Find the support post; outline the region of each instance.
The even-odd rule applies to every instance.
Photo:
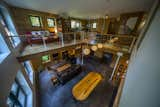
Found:
[[[61,37],[62,47],[64,47],[64,42],[63,33],[61,33]]]
[[[46,49],[47,48],[45,40],[45,39],[44,35],[42,38],[44,47]]]
[[[121,56],[123,56],[123,53],[119,52],[117,52],[117,55],[118,57],[115,64],[113,71],[109,80],[111,81],[112,80],[116,69],[119,62]]]
[[[81,44],[82,48],[82,52],[81,55],[82,53],[81,65],[85,64],[84,63],[83,56],[84,58],[83,53],[83,46]]]
[[[76,44],[76,33],[74,31],[74,44]]]

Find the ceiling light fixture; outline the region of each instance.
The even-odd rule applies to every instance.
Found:
[[[110,17],[107,15],[105,15],[105,18],[108,19]]]
[[[103,48],[103,44],[102,43],[98,43],[97,46],[99,49]]]
[[[90,49],[86,48],[83,50],[84,55],[89,55],[90,53]]]
[[[96,51],[97,49],[97,45],[96,47],[95,45],[91,47],[92,52],[93,51]]]

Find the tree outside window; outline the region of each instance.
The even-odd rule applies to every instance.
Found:
[[[41,18],[38,16],[30,16],[30,20],[33,27],[41,27]]]
[[[48,27],[55,27],[55,20],[52,18],[47,18]]]

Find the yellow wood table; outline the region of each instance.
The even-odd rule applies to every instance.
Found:
[[[86,76],[78,83],[73,87],[72,92],[72,93],[76,100],[82,101],[86,99],[91,93],[98,84],[102,79],[102,77],[99,73],[93,72],[91,72],[86,75],[88,76]]]

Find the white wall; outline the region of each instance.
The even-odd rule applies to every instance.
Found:
[[[129,66],[124,87],[121,98],[119,107],[160,107],[160,6],[159,6],[155,15],[147,32],[146,33],[144,40],[143,40],[135,58],[132,61]]]

